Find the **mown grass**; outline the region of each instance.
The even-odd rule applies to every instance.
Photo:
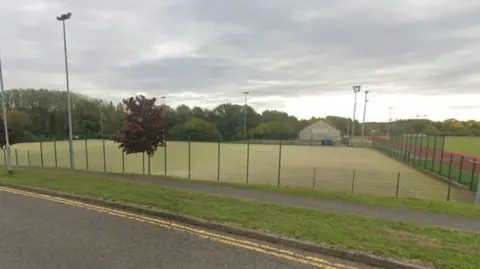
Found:
[[[451,136],[447,136],[445,142],[445,150],[461,153],[471,154],[476,155],[480,155],[480,137],[473,137]]]
[[[480,233],[449,230],[431,227],[422,227],[414,224],[323,212],[315,210],[242,200],[174,189],[162,188],[157,185],[131,182],[82,174],[19,171],[13,175],[1,174],[0,181],[34,187],[38,187],[96,197],[100,197],[119,201],[144,205],[214,221],[230,223],[253,229],[260,229],[296,238],[309,240],[319,243],[325,243],[349,249],[433,265],[437,268],[454,269],[475,269],[480,262]]]
[[[282,194],[323,199],[343,201],[375,206],[430,212],[469,217],[480,218],[480,207],[472,204],[468,204],[457,202],[450,202],[434,200],[424,200],[424,199],[377,196],[365,194],[353,194],[341,192],[332,192],[315,189],[311,189],[295,187],[281,186],[280,187],[268,185],[248,184],[221,182],[217,182],[205,180],[190,180],[176,177],[166,176],[154,176],[120,173],[109,173],[91,172],[74,170],[57,168],[38,168],[18,167],[17,170],[22,171],[22,174],[27,173],[42,173],[79,174],[91,173],[92,176],[98,176],[110,178],[126,178],[130,179],[141,178],[148,178],[180,182],[187,184],[201,184],[215,186],[233,187],[235,188],[270,192]]]

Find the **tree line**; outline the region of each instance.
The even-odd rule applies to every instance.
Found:
[[[176,107],[165,105],[162,111],[167,140],[224,141],[242,140],[245,136],[252,139],[296,139],[301,130],[316,121],[322,119],[338,130],[344,135],[350,130],[352,123],[351,119],[335,116],[327,116],[323,118],[313,117],[309,119],[300,119],[285,112],[274,110],[266,110],[261,113],[249,106],[227,103],[219,105],[212,109],[208,109],[195,106],[180,105]],[[43,89],[13,89],[6,91],[6,97],[8,124],[12,130],[14,139],[19,142],[44,140],[63,139],[68,138],[67,95],[65,91],[58,91]],[[72,93],[72,123],[74,136],[80,138],[108,138],[118,134],[124,123],[126,115],[126,105],[121,102],[116,104],[76,93]],[[440,122],[435,122],[424,119],[406,119],[390,123],[382,122],[370,122],[365,124],[365,135],[379,135],[409,133],[419,133],[453,135],[480,135],[480,122],[472,120],[468,121],[461,121],[450,119]],[[355,135],[361,135],[361,122],[355,121]],[[244,134],[244,118],[246,110],[247,134]]]

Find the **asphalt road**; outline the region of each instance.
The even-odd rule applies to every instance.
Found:
[[[246,268],[251,269],[255,268],[304,269],[318,268],[331,269],[368,269],[372,267],[304,252],[282,253],[285,249],[243,238],[222,235],[211,231],[212,235],[206,236],[194,227],[182,226],[175,228],[161,226],[162,220],[156,219],[148,219],[144,216],[122,215],[124,213],[86,207],[79,204],[75,206],[66,202],[48,200],[48,198],[33,197],[1,190],[0,195],[0,269],[30,269],[55,268],[82,269],[89,268],[114,269],[131,268],[139,269],[148,268],[161,268],[210,269],[229,268],[233,269]]]

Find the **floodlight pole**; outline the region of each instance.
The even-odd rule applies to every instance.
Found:
[[[244,96],[245,96],[244,111],[244,140],[246,140],[247,130],[247,94],[248,96],[249,92],[243,92]]]
[[[11,174],[13,173],[11,158],[11,149],[9,139],[8,129],[7,116],[7,110],[6,106],[5,95],[3,79],[2,65],[1,56],[0,57],[0,86],[2,98],[2,109],[3,113],[4,129],[5,141],[6,157],[7,161],[8,173]]]
[[[367,98],[369,91],[365,91],[365,96],[364,107],[363,120],[362,125],[361,140],[362,144],[364,141],[365,124],[366,112],[366,111],[368,100]]]
[[[355,94],[354,101],[354,106],[353,113],[352,126],[351,137],[353,138],[355,134],[355,118],[356,114],[357,100],[357,95],[361,90],[361,86],[359,85],[355,86],[353,86],[354,96]]]
[[[68,120],[69,130],[69,142],[70,164],[70,168],[74,170],[74,163],[73,140],[72,122],[71,103],[71,96],[69,86],[69,77],[68,64],[67,49],[66,32],[65,21],[69,19],[70,19],[72,14],[69,12],[56,17],[58,21],[62,21],[63,31],[64,50],[65,66],[66,81],[67,101]]]

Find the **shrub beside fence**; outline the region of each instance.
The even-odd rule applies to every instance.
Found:
[[[476,191],[478,182],[478,178],[480,171],[480,156],[461,154],[445,150],[445,136],[433,136],[418,134],[413,134],[409,135],[401,135],[391,136],[390,139],[386,138],[375,138],[372,140],[374,148],[387,154],[393,157],[404,161],[413,165],[418,168],[429,171],[441,177],[458,183],[465,186],[472,191]]]

